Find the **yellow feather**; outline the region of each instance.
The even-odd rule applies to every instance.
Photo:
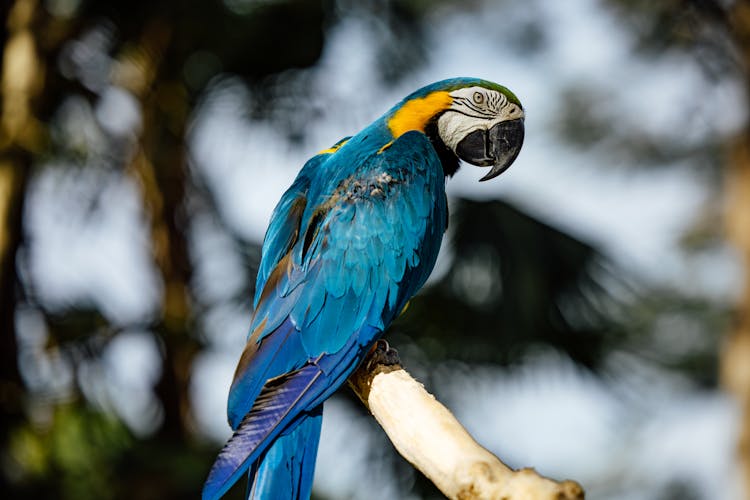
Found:
[[[431,93],[424,97],[408,101],[399,109],[395,112],[388,122],[388,126],[394,138],[398,138],[405,133],[414,130],[423,132],[430,119],[440,112],[451,106],[452,98],[447,91],[437,91]]]

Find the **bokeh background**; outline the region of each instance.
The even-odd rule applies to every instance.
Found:
[[[527,109],[527,142],[514,167],[494,182],[478,184],[482,171],[466,165],[449,184],[451,220],[436,270],[425,288],[387,335],[409,370],[426,383],[484,445],[515,467],[533,466],[547,476],[578,479],[591,499],[750,499],[750,297],[746,264],[750,253],[750,141],[747,92],[750,87],[750,2],[743,0],[367,0],[9,0],[3,3],[0,132],[0,496],[4,499],[196,499],[212,461],[229,432],[225,415],[226,392],[248,328],[261,240],[272,208],[307,157],[365,126],[411,91],[434,80],[477,75],[514,89]],[[399,457],[375,422],[344,388],[327,404],[315,482],[315,499],[440,498],[438,491]],[[230,496],[242,498],[242,484]]]

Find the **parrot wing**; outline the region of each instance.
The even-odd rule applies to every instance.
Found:
[[[258,297],[250,337],[237,369],[229,398],[230,425],[237,430],[217,459],[204,488],[203,499],[218,498],[258,459],[273,439],[301,413],[314,410],[340,386],[357,366],[372,344],[426,279],[434,264],[444,229],[445,212],[444,179],[440,162],[426,137],[422,133],[411,132],[404,135],[383,151],[373,155],[351,175],[340,180],[324,196],[316,197],[314,207],[310,207],[299,186],[287,203],[287,210],[276,215],[274,220],[283,220],[282,229],[268,229],[275,241],[287,241],[287,249],[270,272]],[[327,162],[348,161],[347,156],[335,154]]]

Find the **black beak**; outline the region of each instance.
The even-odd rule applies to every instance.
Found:
[[[524,125],[523,118],[512,120],[499,123],[488,130],[477,130],[469,134],[458,143],[456,153],[463,161],[479,166],[492,166],[491,171],[479,181],[485,181],[496,177],[509,168],[519,154],[524,138]]]

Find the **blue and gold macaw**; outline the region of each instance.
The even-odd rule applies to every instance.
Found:
[[[460,160],[492,169],[481,180],[492,179],[509,167],[519,153],[524,137],[524,111],[517,97],[505,87],[481,79],[459,78],[434,83],[414,92],[361,132],[341,141],[310,159],[281,199],[272,216],[264,241],[249,338],[238,364],[228,399],[228,420],[235,433],[219,455],[204,486],[203,499],[218,499],[249,470],[249,498],[272,500],[309,498],[321,426],[323,402],[346,381],[388,326],[425,282],[434,266],[447,221],[445,179],[457,171]]]

